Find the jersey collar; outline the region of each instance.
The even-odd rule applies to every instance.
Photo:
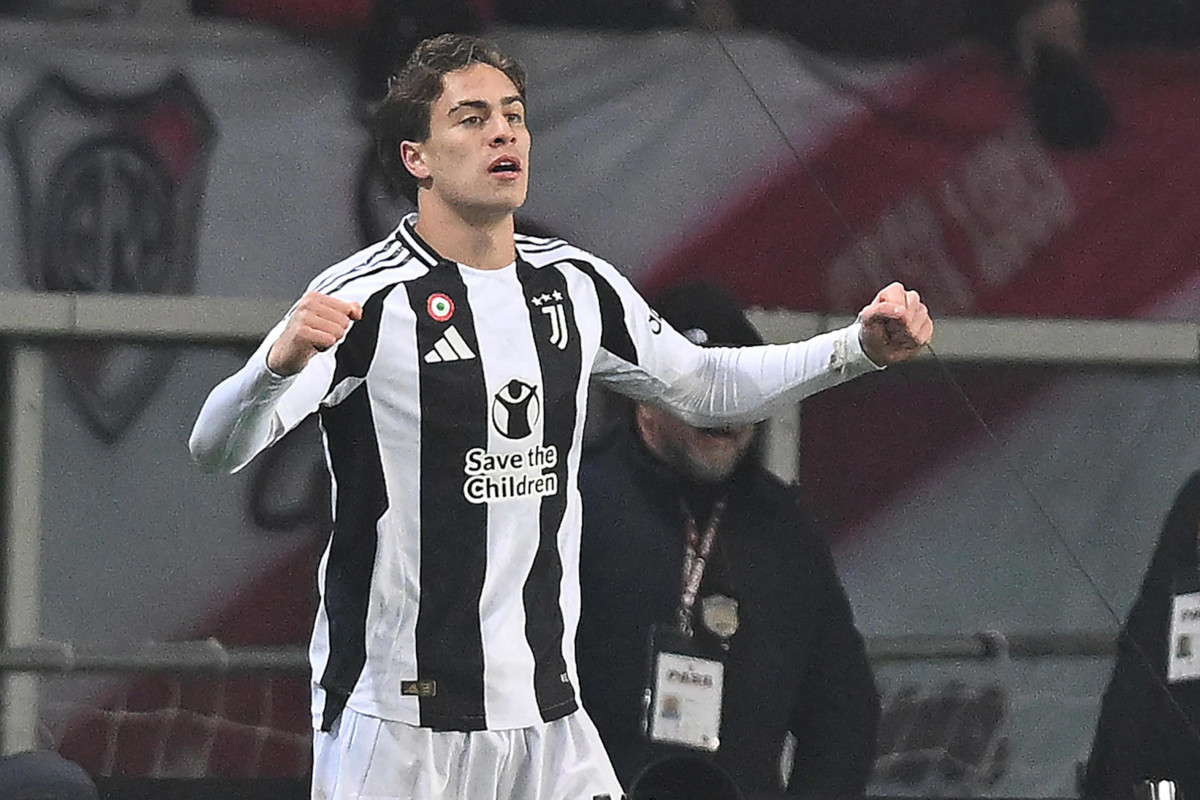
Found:
[[[415,212],[405,215],[394,235],[407,246],[416,258],[431,268],[436,266],[444,261],[433,248],[429,246],[415,230],[415,225],[419,215]]]

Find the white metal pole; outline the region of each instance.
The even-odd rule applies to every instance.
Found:
[[[32,345],[18,344],[12,349],[9,376],[10,397],[6,488],[7,512],[5,532],[3,638],[6,647],[30,645],[40,637],[40,577],[42,451],[44,439],[44,353]],[[35,748],[37,744],[39,677],[31,673],[4,673],[0,688],[0,753],[9,754]]]

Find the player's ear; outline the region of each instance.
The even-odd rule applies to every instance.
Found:
[[[419,181],[428,178],[430,175],[422,145],[418,142],[404,141],[400,145],[400,158],[405,168]]]

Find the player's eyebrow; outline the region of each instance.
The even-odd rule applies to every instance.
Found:
[[[456,104],[449,109],[449,113],[452,114],[463,108],[473,108],[478,110],[482,110],[486,109],[487,105],[486,101],[482,100],[464,100]]]
[[[485,110],[488,105],[486,101],[481,99],[475,99],[460,101],[450,108],[448,113],[452,114],[465,107],[480,110]],[[524,104],[524,99],[519,95],[511,95],[501,99],[500,106],[507,106],[516,103]]]

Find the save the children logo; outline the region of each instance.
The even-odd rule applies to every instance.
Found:
[[[552,496],[558,492],[559,478],[553,470],[558,464],[559,455],[556,445],[536,445],[525,451],[494,453],[475,447],[466,453],[464,467],[466,478],[463,488],[464,497],[474,505],[530,497]]]
[[[559,487],[559,477],[555,470],[559,463],[558,448],[554,445],[536,444],[524,450],[497,452],[475,447],[465,454],[463,495],[469,502],[478,504],[532,497],[542,497],[557,494]],[[537,387],[514,377],[504,384],[494,395],[491,411],[493,427],[503,437],[510,440],[520,440],[531,436],[540,418],[541,404]]]
[[[536,387],[515,378],[506,383],[496,394],[493,400],[491,414],[493,424],[497,432],[508,439],[517,440],[529,437],[540,418],[541,408]]]
[[[190,294],[194,289],[196,229],[208,161],[216,135],[213,120],[186,77],[177,74],[153,90],[135,95],[95,95],[53,73],[40,80],[14,107],[4,121],[5,143],[15,168],[21,199],[21,229],[25,274],[31,289],[53,292],[140,294]],[[176,359],[178,348],[147,344],[82,342],[52,347],[62,375],[92,428],[105,441],[115,441],[139,414]]]

